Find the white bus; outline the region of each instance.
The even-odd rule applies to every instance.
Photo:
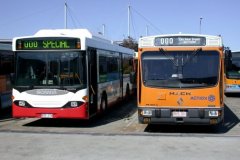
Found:
[[[15,38],[13,40],[13,50],[15,53],[15,67],[16,71],[15,80],[15,84],[13,90],[13,102],[12,106],[13,112],[13,117],[19,118],[24,117],[49,118],[65,118],[88,119],[97,114],[105,110],[117,101],[122,100],[131,94],[133,85],[130,81],[130,73],[134,71],[132,64],[134,52],[133,50],[114,44],[110,41],[98,36],[95,36],[85,29],[60,29],[56,30],[41,30],[32,36]]]

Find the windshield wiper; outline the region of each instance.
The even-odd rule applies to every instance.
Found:
[[[188,56],[185,62],[182,62],[182,67],[186,65],[186,63],[188,63],[192,57],[194,57],[198,52],[202,51],[202,48],[198,48],[200,49],[195,50],[192,54]],[[182,59],[182,61],[183,61],[183,60]]]
[[[161,51],[163,53],[165,57],[168,57],[171,62],[172,62],[174,66],[178,67],[178,62],[177,64],[174,60],[174,58],[173,58],[167,54],[166,53],[162,48],[159,50],[161,54]]]

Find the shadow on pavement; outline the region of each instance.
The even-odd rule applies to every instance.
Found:
[[[228,97],[240,97],[240,93],[225,93],[225,96]]]
[[[108,109],[106,112],[101,115],[96,116],[89,120],[69,119],[40,119],[26,124],[23,126],[40,127],[64,127],[75,128],[79,127],[84,128],[88,128],[95,127],[108,124],[116,121],[131,117],[136,111],[137,110],[136,101],[135,99],[132,99],[127,102],[119,104],[117,104]]]
[[[0,110],[0,122],[7,121],[11,119],[12,119],[12,110],[10,106],[9,108],[3,109]]]

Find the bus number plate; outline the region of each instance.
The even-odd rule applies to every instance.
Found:
[[[187,112],[183,111],[173,111],[172,113],[172,117],[187,117]]]
[[[41,118],[53,118],[53,114],[41,114]]]

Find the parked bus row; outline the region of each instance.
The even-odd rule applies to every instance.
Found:
[[[1,52],[1,107],[9,106],[11,101],[10,96],[11,83],[10,82],[10,73],[13,73],[13,53],[14,51],[14,63],[15,73],[12,77],[14,85],[12,92],[12,107],[13,117],[18,118],[24,117],[47,118],[69,118],[88,119],[104,111],[118,102],[127,99],[137,89],[137,102],[139,123],[155,124],[200,124],[209,125],[222,123],[224,119],[224,93],[238,92],[239,82],[238,77],[240,56],[238,52],[232,52],[224,47],[220,36],[189,34],[177,34],[150,36],[140,38],[138,52],[120,46],[115,44],[110,41],[94,35],[87,30],[83,29],[67,30],[61,29],[59,30],[41,30],[32,36],[22,37],[17,37],[13,39],[12,48],[13,52],[8,47],[7,51]],[[7,99],[10,101],[3,101]]]

